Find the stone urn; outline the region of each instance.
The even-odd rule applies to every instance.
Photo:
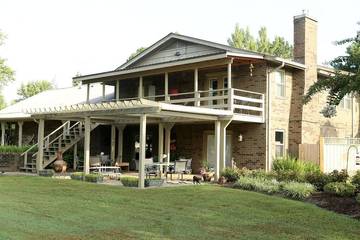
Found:
[[[54,163],[53,165],[54,167],[54,171],[58,173],[62,173],[66,172],[67,167],[67,163],[63,160],[63,155],[62,151],[59,150],[57,153],[57,159]]]

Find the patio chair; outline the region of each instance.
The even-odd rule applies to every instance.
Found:
[[[172,181],[172,175],[174,174],[178,174],[178,177],[179,179],[181,174],[181,181],[183,178],[183,174],[187,173],[186,172],[186,168],[187,160],[177,160],[179,161],[175,161],[174,167],[169,169],[166,173],[166,180],[169,173],[170,174],[170,178]]]
[[[182,161],[186,161],[186,168],[185,173],[187,174],[191,174],[192,172],[192,161],[191,157],[190,159],[184,159],[182,158],[178,160]]]
[[[149,165],[145,165],[145,172],[146,178],[150,178],[152,176],[157,177],[159,175],[160,169],[158,165],[148,164]]]

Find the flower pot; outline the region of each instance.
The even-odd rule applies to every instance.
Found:
[[[54,165],[54,171],[58,173],[62,173],[66,172],[67,167],[67,163],[63,160],[56,160],[53,165]]]

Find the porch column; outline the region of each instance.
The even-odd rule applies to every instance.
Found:
[[[102,84],[102,98],[104,102],[105,100],[106,86],[103,82]]]
[[[232,88],[232,61],[228,63],[227,68],[227,74],[228,84],[228,88]]]
[[[164,80],[165,84],[164,89],[165,101],[168,102],[170,101],[168,90],[168,72],[165,72],[165,78]]]
[[[174,125],[174,123],[167,123],[165,126],[165,148],[166,160],[169,165],[170,159],[170,152],[171,136],[171,130]]]
[[[90,84],[87,84],[87,92],[86,99],[86,103],[89,103],[90,97]]]
[[[145,156],[146,136],[146,115],[144,114],[143,113],[140,117],[140,134],[139,132],[140,137],[140,141],[139,160],[139,175],[138,180],[139,178],[138,187],[140,188],[144,188],[145,172]]]
[[[85,117],[84,126],[85,124],[84,142],[84,163],[83,170],[85,174],[87,174],[89,173],[90,163],[90,130],[91,126],[90,117]]]
[[[126,125],[119,125],[117,126],[118,130],[118,149],[117,147],[118,151],[117,160],[119,163],[122,163],[123,159],[123,135],[124,129]]]
[[[74,144],[73,153],[73,170],[76,170],[77,168],[77,163],[78,155],[77,157],[78,153],[77,155],[78,148],[78,144],[76,143]]]
[[[163,123],[159,123],[158,126],[158,160],[159,162],[163,162],[163,156],[164,152],[163,154],[164,137],[164,128]]]
[[[119,100],[120,96],[119,98],[120,88],[120,83],[118,79],[116,82],[115,96],[115,100]]]
[[[200,96],[199,92],[198,87],[198,68],[195,68],[194,73],[194,95],[195,99],[194,106],[200,106],[200,100],[199,102]]]
[[[220,173],[226,166],[226,131],[227,127],[231,122],[233,120],[229,120],[227,121],[221,121],[220,131]]]
[[[116,159],[115,158],[115,152],[116,136],[116,129],[114,125],[111,125],[111,141],[110,154],[110,158],[113,163]]]
[[[215,133],[214,138],[215,136],[215,143],[214,141],[215,147],[215,163],[216,161],[215,173],[214,180],[217,181],[219,177],[220,173],[220,146],[221,124],[219,120],[215,121]]]
[[[5,128],[6,124],[5,122],[1,122],[1,146],[4,146],[5,144]]]
[[[139,78],[139,83],[138,96],[139,98],[143,98],[143,78],[141,75]]]
[[[23,122],[21,121],[19,122],[18,123],[18,146],[22,146],[22,142],[23,128]]]
[[[37,137],[38,143],[38,150],[36,162],[36,170],[38,171],[43,169],[43,156],[44,138],[44,119],[40,119],[38,123],[38,139]]]

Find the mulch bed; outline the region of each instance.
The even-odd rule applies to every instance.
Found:
[[[314,193],[308,200],[308,202],[312,203],[322,208],[339,213],[348,215],[353,218],[360,220],[360,204],[356,202],[355,198],[353,197],[341,197],[326,193],[322,192],[318,192],[320,193]]]

